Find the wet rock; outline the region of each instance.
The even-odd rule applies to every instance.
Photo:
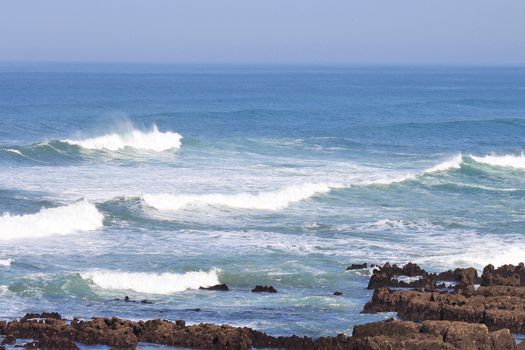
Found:
[[[355,326],[352,337],[341,334],[334,337],[322,337],[316,340],[306,337],[291,336],[287,337],[273,337],[259,331],[244,327],[234,327],[226,325],[200,324],[187,326],[183,320],[174,321],[157,320],[133,322],[116,318],[94,318],[88,321],[81,321],[74,319],[69,325],[61,320],[51,319],[39,320],[33,319],[9,322],[5,329],[24,338],[39,339],[26,345],[33,348],[77,350],[76,341],[89,345],[101,344],[121,349],[135,349],[139,342],[144,342],[184,348],[211,349],[225,350],[230,349],[246,350],[256,348],[324,350],[338,349],[365,350],[398,349],[402,350],[429,349],[481,349],[486,350],[515,349],[514,339],[507,329],[490,333],[486,325],[444,321],[428,321],[418,324],[408,321],[387,321]]]
[[[358,264],[352,264],[346,268],[347,271],[351,270],[355,270],[364,269],[368,268],[368,264],[366,263],[361,263],[363,264],[356,263]]]
[[[186,326],[184,321],[171,322],[162,320],[151,320],[153,321],[141,322],[136,326],[139,330],[140,341],[171,346],[191,348],[213,349],[250,349],[253,343],[251,330],[247,328],[239,328],[223,325],[200,324],[196,325]]]
[[[437,274],[437,281],[454,281],[457,285],[464,286],[472,284],[476,284],[480,283],[480,278],[478,277],[477,270],[471,267],[469,268],[458,268],[454,270],[455,271],[450,270]]]
[[[34,341],[32,342],[26,343],[18,345],[15,345],[15,348],[34,349],[39,349],[40,347],[38,342]]]
[[[438,321],[426,321],[421,324],[414,323],[409,321],[389,321],[385,322],[378,322],[355,326],[352,337],[353,343],[352,349],[367,349],[371,350],[390,349],[458,349],[481,349],[486,350],[515,349],[514,339],[508,330],[500,331],[491,333],[485,325],[460,322]]]
[[[487,265],[484,269],[483,273],[481,277],[481,285],[484,286],[500,285],[511,286],[525,286],[525,267],[523,263],[518,264],[520,265],[515,266],[510,264],[501,266],[495,269],[493,265]]]
[[[385,287],[400,288],[423,288],[433,290],[437,288],[436,283],[436,275],[428,273],[416,264],[408,262],[405,266],[401,267],[395,264],[391,265],[387,262],[384,266],[374,271],[369,281],[368,289],[373,289]]]
[[[343,294],[344,293],[340,291],[336,291],[332,294],[335,296],[342,296]]]
[[[40,319],[42,318],[34,319],[26,319],[22,318],[21,320],[15,320],[7,323],[3,331],[7,334],[14,336],[15,338],[34,339],[39,339],[44,336],[51,337],[71,337],[72,332],[67,323],[60,319],[52,318]]]
[[[88,345],[103,344],[119,348],[135,348],[138,342],[138,337],[134,332],[135,330],[133,322],[119,319],[114,317],[110,319],[108,318],[104,318],[96,317],[89,321],[84,321],[72,320],[70,327],[75,331],[75,339],[78,341]]]
[[[52,336],[50,337],[44,334],[39,339],[38,344],[38,348],[47,349],[73,350],[79,350],[79,348],[74,341],[72,337],[71,338],[64,336]]]
[[[253,290],[252,288],[252,292],[257,293],[262,292],[273,293],[277,293],[277,290],[272,286],[267,286],[257,285]]]
[[[230,290],[228,286],[227,285],[223,283],[224,284],[219,284],[209,287],[199,287],[200,290],[220,291],[228,291]]]
[[[16,343],[16,338],[12,335],[7,335],[3,340],[1,344],[2,345],[12,345]]]
[[[135,302],[137,302],[129,298],[129,296],[125,296],[123,299],[117,298],[112,300],[115,301],[122,301],[128,303]]]
[[[45,312],[41,313],[27,313],[23,316],[22,320],[35,319],[52,319],[61,320],[62,318],[60,314],[55,312]]]
[[[140,301],[140,303],[145,304],[153,304],[153,302],[149,300],[145,299],[144,299]]]
[[[519,287],[512,287],[496,286],[494,287],[481,287],[468,295],[443,293],[400,290],[396,291],[384,288],[376,289],[371,301],[364,306],[363,312],[368,313],[393,311],[398,313],[400,319],[413,321],[436,320],[462,321],[486,324],[491,330],[508,328],[513,332],[521,333],[525,332],[525,288]]]

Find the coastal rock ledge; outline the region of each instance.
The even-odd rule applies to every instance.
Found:
[[[486,325],[490,330],[507,329],[516,333],[525,333],[525,269],[522,263],[516,266],[510,265],[504,265],[496,269],[491,265],[487,265],[480,279],[474,269],[458,269],[435,275],[431,275],[424,272],[418,271],[423,277],[419,280],[425,280],[425,287],[420,287],[413,290],[399,289],[392,289],[384,287],[375,289],[372,300],[364,305],[363,313],[390,312],[396,312],[401,319],[419,322],[427,320],[440,320],[457,321],[477,323]],[[440,285],[436,285],[436,280],[443,279],[444,275],[456,282],[452,289],[448,288],[440,289]],[[386,273],[380,270],[375,272],[371,279],[377,280],[381,279],[390,282],[389,278],[390,266],[386,266]],[[414,271],[414,266],[410,264],[410,269]],[[481,286],[473,285],[479,281]],[[386,283],[390,287],[390,283]]]
[[[88,321],[74,319],[70,323],[58,318],[42,318],[37,314],[32,314],[21,319],[8,322],[0,321],[0,333],[7,339],[32,339],[36,341],[27,345],[45,349],[78,349],[77,343],[106,345],[119,349],[135,349],[140,342],[199,349],[236,349],[241,350],[253,348],[307,350],[324,350],[339,349],[362,350],[404,349],[408,350],[425,349],[469,350],[473,349],[488,350],[517,350],[514,339],[509,330],[505,329],[491,332],[485,325],[460,322],[438,321],[425,321],[419,324],[409,321],[399,321],[391,320],[355,326],[352,336],[340,335],[333,337],[322,337],[314,340],[308,337],[273,337],[259,331],[244,327],[234,327],[226,325],[200,324],[187,326],[184,321],[174,321],[158,320],[134,322],[117,318],[94,318]]]

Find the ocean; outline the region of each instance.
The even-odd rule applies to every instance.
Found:
[[[519,263],[525,258],[525,67],[433,67],[185,65],[2,63],[0,67],[0,319],[13,319],[27,312],[56,311],[66,317],[117,316],[135,320],[156,318],[248,326],[275,335],[323,336],[351,332],[353,325],[388,318],[395,314],[360,314],[373,292],[366,289],[371,270],[345,271],[350,263],[417,263],[429,271],[472,266],[481,270],[487,264]],[[250,293],[256,284],[273,285],[279,293]],[[198,289],[226,282],[231,292],[212,292]],[[154,304],[121,302],[126,295],[135,300],[147,299]],[[331,295],[337,290],[344,292],[342,298]]]

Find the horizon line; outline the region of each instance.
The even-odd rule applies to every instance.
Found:
[[[502,67],[514,68],[525,67],[525,62],[519,63],[513,63],[463,62],[367,62],[333,61],[326,61],[322,62],[316,61],[262,61],[258,62],[254,61],[198,61],[194,62],[186,61],[130,61],[108,60],[4,60],[0,59],[0,64],[60,64],[83,65],[87,64],[94,65],[131,65],[186,66],[284,66],[298,66],[325,67],[329,66],[382,67],[485,67]]]

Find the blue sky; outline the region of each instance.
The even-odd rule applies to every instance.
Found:
[[[418,64],[525,64],[525,0],[517,0],[256,0],[44,0],[0,1],[0,61],[82,61],[127,62],[206,63],[325,63]]]

